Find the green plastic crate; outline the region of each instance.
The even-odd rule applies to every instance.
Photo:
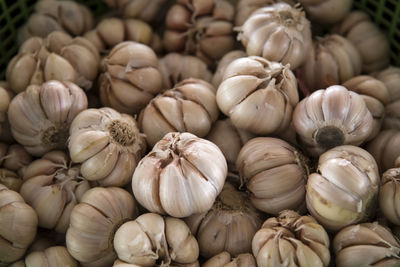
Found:
[[[4,79],[5,70],[9,61],[16,53],[18,48],[15,42],[17,29],[26,21],[32,11],[35,0],[0,0],[0,80]],[[373,19],[377,25],[385,31],[391,43],[391,55],[392,65],[400,66],[400,0],[355,0],[354,3],[355,8],[366,11]],[[107,8],[101,0],[81,0],[77,2],[83,3],[93,10],[95,15],[103,13]]]

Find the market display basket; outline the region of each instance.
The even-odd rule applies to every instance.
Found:
[[[0,0],[0,79],[4,79],[5,70],[8,63],[12,56],[16,54],[18,48],[16,44],[16,37],[18,28],[27,20],[33,9],[36,0]],[[396,0],[354,0],[354,8],[363,10],[369,14],[377,25],[384,30],[391,43],[391,61],[393,65],[400,66],[400,1]],[[80,2],[86,5],[93,10],[95,15],[99,15],[105,12],[107,8],[101,0],[81,0]]]

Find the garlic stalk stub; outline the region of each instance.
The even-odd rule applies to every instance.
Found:
[[[163,217],[154,213],[147,213],[138,217],[133,221],[126,222],[119,227],[115,234],[114,241],[114,248],[119,259],[127,263],[134,264],[145,267],[148,266],[168,266],[176,264],[188,264],[196,262],[199,255],[199,248],[196,239],[190,232],[189,228],[182,220],[171,217]]]
[[[87,98],[83,90],[76,85],[70,82],[48,81],[40,86],[34,85],[30,86],[23,92],[14,97],[11,102],[8,112],[8,117],[11,127],[11,131],[14,138],[25,148],[27,152],[34,156],[40,156],[53,149],[62,149],[66,148],[70,125],[72,121],[79,113],[87,108]]]
[[[396,225],[400,225],[400,200],[397,196],[399,195],[400,189],[400,168],[396,167],[388,170],[384,172],[382,176],[380,189],[379,192],[379,205],[380,209],[387,219],[392,223]]]
[[[145,21],[150,22],[157,18],[159,12],[167,1],[165,0],[103,0],[107,5],[119,11],[124,17],[131,18],[137,18]]]
[[[311,215],[315,218],[325,227],[330,230],[337,231],[348,225],[366,221],[374,215],[378,194],[380,179],[377,165],[373,157],[364,149],[354,146],[346,145],[348,146],[338,146],[322,154],[319,158],[317,172],[309,175],[306,190],[306,195],[307,207]]]
[[[106,57],[102,59],[101,68],[102,73],[99,78],[100,88],[100,95],[102,104],[117,110],[117,111],[130,114],[136,114],[147,105],[150,101],[162,88],[162,77],[158,67],[158,60],[156,55],[150,47],[136,42],[126,41],[115,46]]]
[[[224,55],[218,63],[217,68],[212,78],[212,83],[217,89],[223,80],[223,77],[225,70],[229,65],[230,63],[236,59],[240,58],[245,57],[247,56],[246,52],[245,52],[241,50],[234,50]]]
[[[260,227],[262,223],[261,216],[252,205],[244,192],[237,191],[234,186],[226,182],[221,192],[218,196],[212,207],[209,211],[202,213],[193,215],[185,219],[186,224],[189,226],[190,230],[198,240],[201,255],[206,258],[211,258],[217,254],[225,251],[234,256],[238,256],[239,254],[251,252],[251,245],[252,239],[255,233]]]
[[[34,240],[37,230],[38,219],[34,210],[28,205],[24,201],[20,194],[14,191],[8,189],[4,185],[0,184],[0,266],[6,266],[19,259],[25,254],[27,248]]]
[[[239,254],[237,257],[231,257],[231,255],[227,252],[222,252],[207,260],[202,266],[203,267],[256,267],[256,262],[254,257],[252,254],[248,253]]]
[[[398,241],[388,229],[378,224],[378,222],[374,222],[348,226],[341,230],[335,237],[333,241],[333,248],[336,255],[336,263],[338,267],[369,266],[398,266],[400,263],[400,245]]]
[[[103,186],[123,186],[129,183],[135,168],[146,148],[145,140],[143,136],[139,131],[137,124],[134,118],[127,114],[122,114],[110,108],[102,108],[98,109],[89,109],[82,112],[75,118],[71,125],[68,145],[70,157],[73,162],[81,163],[81,173],[83,177],[90,181],[96,181]]]
[[[167,214],[174,217],[186,217],[190,215],[207,211],[211,208],[217,196],[221,191],[223,187],[227,173],[227,163],[220,149],[213,143],[189,133],[179,133],[173,132],[165,135],[164,138],[157,142],[150,153],[141,160],[136,168],[132,178],[132,189],[135,197],[140,204],[151,212],[163,214]]]
[[[342,86],[337,85],[331,86],[324,90],[323,89],[316,91],[309,96],[303,99],[296,107],[293,113],[293,125],[301,141],[309,153],[315,157],[333,147],[347,144],[356,146],[362,144],[370,135],[373,128],[373,118],[362,97],[356,93],[348,90]]]
[[[350,12],[353,2],[352,0],[297,0],[304,8],[308,18],[309,16],[310,20],[316,23],[327,24],[333,24],[342,21],[349,12]]]
[[[384,130],[379,133],[372,141],[367,144],[366,148],[372,155],[375,159],[379,167],[380,172],[382,173],[391,168],[395,167],[395,160],[400,156],[400,152],[398,148],[400,145],[400,131],[393,129],[387,129],[389,130]]]
[[[80,203],[74,207],[71,214],[69,227],[66,236],[66,245],[69,253],[84,266],[93,266],[102,267],[111,266],[117,256],[114,250],[113,244],[114,234],[124,222],[134,219],[137,215],[137,207],[134,198],[126,191],[120,188],[114,187],[105,188],[97,187],[86,192],[81,199]]]
[[[27,255],[24,260],[13,264],[8,267],[35,267],[39,266],[54,267],[64,266],[73,267],[78,267],[78,262],[74,259],[72,257],[64,246],[54,246],[46,249],[42,251],[38,251],[32,252]]]
[[[300,210],[304,208],[305,192],[305,188],[307,177],[307,167],[305,157],[293,147],[286,142],[280,139],[268,137],[260,137],[249,140],[241,149],[236,162],[236,166],[239,172],[242,181],[246,186],[247,190],[251,193],[250,199],[253,205],[258,209],[268,213],[276,215],[285,209]]]
[[[301,65],[306,59],[307,52],[312,44],[310,22],[307,20],[303,11],[286,3],[281,2],[273,5],[265,7],[255,10],[239,29],[239,33],[238,38],[246,48],[246,51],[249,56],[261,56],[269,60],[282,63],[283,65],[290,64],[290,69],[295,69]]]
[[[253,56],[236,59],[229,64],[224,73],[223,81],[219,86],[217,91],[216,98],[218,106],[225,115],[229,116],[232,122],[237,128],[245,130],[255,134],[261,135],[280,133],[286,130],[289,126],[291,120],[293,107],[298,103],[299,99],[296,79],[289,67],[276,62],[272,62],[260,57]]]
[[[306,266],[311,267],[322,266],[327,267],[330,262],[330,256],[329,247],[330,243],[328,235],[322,226],[311,216],[301,216],[297,213],[291,210],[287,210],[280,213],[278,217],[273,217],[265,221],[260,230],[255,235],[252,242],[252,250],[257,262],[258,266],[272,267],[277,266]]]

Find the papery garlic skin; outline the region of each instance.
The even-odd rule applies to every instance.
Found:
[[[63,266],[74,267],[78,267],[78,262],[74,259],[72,257],[64,246],[55,246],[47,248],[43,251],[38,251],[29,253],[25,258],[24,261],[10,265],[10,267],[35,267],[39,266],[56,267]]]
[[[218,254],[209,259],[204,263],[203,263],[202,267],[256,267],[256,262],[254,257],[252,254],[248,253],[239,254],[238,256],[234,258],[227,252],[222,252]]]
[[[394,167],[395,161],[400,155],[400,152],[398,148],[400,144],[400,131],[395,129],[386,129],[388,130],[383,130],[371,141],[367,144],[366,148],[372,155],[375,159],[379,167],[380,173],[382,173],[389,169]]]
[[[82,35],[86,32],[93,28],[94,20],[92,12],[84,5],[71,1],[50,1],[41,1],[36,4],[34,8],[34,13],[29,17],[28,21],[20,30],[18,38],[19,42],[21,43],[30,38],[36,36],[44,38],[52,32],[55,31],[64,31],[74,36]]]
[[[292,70],[300,66],[306,59],[307,52],[310,48],[312,44],[310,23],[306,18],[304,12],[297,8],[293,7],[286,3],[281,2],[276,4],[258,9],[252,13],[240,28],[238,38],[246,48],[246,51],[249,56],[261,56],[271,61],[281,62],[284,65],[289,64]]]
[[[346,144],[358,146],[368,139],[373,129],[373,118],[365,103],[364,99],[356,93],[348,90],[344,86],[335,85],[325,89],[318,90],[302,100],[296,107],[293,113],[293,125],[301,141],[309,154],[317,156],[331,148]]]
[[[286,209],[299,210],[303,209],[305,197],[305,188],[307,177],[307,167],[304,156],[288,143],[280,139],[268,137],[258,137],[250,140],[241,149],[236,162],[236,166],[239,172],[242,182],[250,193],[250,199],[253,205],[258,209],[270,214],[276,215]]]
[[[392,223],[396,225],[400,225],[400,200],[397,196],[400,190],[400,168],[396,167],[396,168],[389,169],[383,173],[380,186],[379,193],[379,205],[380,209],[387,219]]]
[[[332,31],[345,37],[355,45],[361,56],[362,60],[362,72],[368,73],[381,70],[389,65],[390,59],[390,46],[389,41],[385,35],[371,19],[367,14],[361,11],[353,11],[345,17],[339,24],[334,27]]]
[[[207,63],[207,65],[212,65],[215,60],[219,60],[228,52],[234,48],[233,23],[235,10],[233,5],[229,2],[225,0],[212,0],[202,1],[178,0],[168,11],[166,19],[166,24],[167,28],[164,34],[164,45],[167,51],[172,52],[182,52],[186,54],[194,55]]]
[[[301,216],[297,213],[291,210],[287,210],[280,213],[278,217],[273,217],[265,221],[260,230],[255,235],[252,242],[252,250],[257,262],[258,266],[272,267],[275,266],[322,266],[327,267],[330,262],[330,256],[329,247],[330,243],[328,235],[323,227],[311,216]]]
[[[218,196],[212,207],[209,211],[185,218],[186,223],[198,241],[201,255],[206,258],[210,258],[221,252],[225,251],[234,256],[238,256],[239,254],[251,252],[251,245],[252,239],[255,233],[260,227],[262,223],[261,216],[249,201],[245,193],[236,190],[232,184],[226,182],[221,192]]]
[[[34,239],[37,231],[38,218],[34,210],[28,205],[24,201],[20,194],[14,191],[8,189],[4,185],[0,184],[0,266],[6,266],[19,259],[24,255],[27,249]]]
[[[179,83],[173,88],[165,91],[150,101],[150,103],[142,111],[139,118],[139,124],[141,129],[146,136],[147,143],[152,146],[170,132],[189,132],[199,137],[205,137],[211,129],[213,123],[217,120],[219,113],[215,95],[215,88],[209,83],[199,79],[185,79]]]
[[[389,103],[395,102],[400,99],[400,68],[391,66],[382,71],[375,73],[373,73],[373,76],[380,80],[384,83],[387,88],[389,92]]]
[[[26,167],[24,174],[24,181],[20,189],[20,193],[27,203],[34,208],[38,216],[39,222],[39,226],[48,229],[54,229],[56,232],[65,233],[69,225],[71,212],[75,205],[77,205],[85,192],[91,188],[89,182],[80,176],[80,166],[71,164],[70,160],[65,152],[56,150],[47,153],[40,159],[34,161]]]
[[[115,46],[106,57],[102,59],[101,68],[102,73],[99,78],[100,88],[100,95],[102,104],[123,113],[136,114],[147,105],[154,96],[159,93],[162,87],[162,77],[158,67],[158,60],[156,55],[150,47],[136,42],[126,41]]]
[[[276,134],[285,131],[289,126],[294,106],[298,103],[299,99],[297,88],[297,80],[289,67],[276,62],[269,61],[263,58],[254,56],[237,59],[231,62],[225,70],[223,80],[218,89],[216,95],[217,104],[221,111],[230,118],[232,122],[237,128],[245,130],[257,135]]]
[[[25,148],[27,152],[34,156],[40,156],[53,149],[62,149],[66,148],[69,128],[72,121],[79,113],[87,108],[87,98],[83,90],[71,82],[48,81],[40,86],[34,85],[30,86],[23,92],[14,97],[10,104],[8,112],[8,117],[11,127],[11,131],[14,138]]]
[[[247,55],[244,51],[240,50],[234,50],[224,55],[218,63],[217,68],[212,78],[212,83],[216,89],[217,89],[223,80],[223,76],[226,69],[232,61],[233,61],[239,58],[247,57]]]
[[[159,60],[159,68],[162,75],[163,81],[163,88],[168,89],[172,88],[178,83],[186,79],[193,78],[200,79],[207,82],[211,82],[212,75],[207,66],[201,59],[194,56],[186,55],[175,53],[169,53]]]
[[[167,214],[174,217],[180,218],[207,211],[211,208],[217,196],[221,191],[223,187],[227,173],[227,163],[220,149],[213,143],[189,133],[181,133],[173,132],[165,135],[164,138],[157,142],[150,153],[141,160],[136,168],[132,178],[132,189],[135,197],[140,204],[151,212],[162,214]]]
[[[123,186],[129,183],[135,168],[146,148],[144,136],[140,133],[135,119],[130,115],[120,113],[110,108],[105,107],[98,109],[89,109],[82,112],[75,118],[70,127],[70,136],[68,144],[69,153],[72,161],[76,163],[81,163],[81,173],[83,177],[90,181],[96,181],[103,186]]]
[[[117,256],[114,250],[113,243],[114,235],[118,228],[126,221],[133,219],[137,216],[137,207],[134,198],[126,191],[120,188],[114,187],[105,188],[97,187],[86,192],[81,199],[80,203],[74,207],[71,214],[70,221],[70,225],[66,234],[66,244],[68,251],[74,259],[78,260],[82,265],[104,267],[109,266],[113,263]]]
[[[336,256],[336,263],[338,267],[369,266],[398,266],[400,263],[400,259],[399,255],[400,251],[400,245],[398,241],[387,228],[378,224],[378,222],[374,222],[348,226],[341,230],[335,237],[333,241],[333,249]]]
[[[25,150],[23,146],[16,144],[9,145],[0,141],[0,166],[12,171],[17,172],[19,176],[23,177],[24,170],[27,165],[32,162],[32,156]]]
[[[322,154],[319,158],[317,172],[309,175],[306,190],[306,197],[307,207],[311,215],[319,221],[325,228],[333,231],[337,231],[348,225],[365,221],[372,217],[374,213],[379,189],[380,178],[377,165],[373,157],[364,149],[354,146],[347,145],[336,147]]]
[[[350,12],[353,2],[352,0],[299,0],[298,2],[303,6],[306,12],[308,18],[312,21],[317,23],[326,24],[333,24],[342,21],[349,12]]]
[[[189,264],[197,261],[199,254],[199,248],[196,240],[183,220],[171,217],[163,217],[154,213],[146,213],[136,218],[136,220],[127,222],[120,226],[115,234],[114,243],[115,250],[119,259],[131,264],[136,264],[140,266],[158,266],[157,262],[162,262],[161,266],[168,266],[176,264]]]
[[[131,18],[138,18],[146,22],[150,22],[156,19],[159,12],[163,7],[166,0],[103,0],[107,5],[113,8],[118,10],[124,17]]]

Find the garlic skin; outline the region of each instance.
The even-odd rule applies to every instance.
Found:
[[[345,17],[341,22],[332,29],[333,32],[344,36],[355,45],[361,56],[362,60],[362,70],[364,73],[368,73],[381,70],[388,66],[390,61],[390,46],[389,41],[385,35],[371,19],[367,14],[361,11],[353,11]]]
[[[360,75],[353,78],[342,84],[349,90],[357,93],[364,99],[365,103],[373,118],[373,122],[372,131],[370,135],[366,141],[371,140],[377,136],[381,129],[382,124],[385,116],[385,106],[389,101],[389,93],[384,83],[376,79],[371,76],[364,75]]]
[[[55,246],[47,248],[43,251],[32,252],[26,256],[24,260],[13,264],[9,267],[35,267],[39,266],[54,267],[63,266],[74,267],[78,267],[78,262],[74,259],[72,257],[64,246]]]
[[[309,175],[306,190],[306,199],[308,211],[316,219],[328,230],[337,231],[346,226],[368,220],[374,214],[379,188],[380,178],[377,165],[373,157],[365,150],[355,146],[346,145],[336,147],[322,154],[319,158],[317,172]]]
[[[82,37],[73,38],[65,32],[55,31],[50,34],[44,39],[37,37],[33,37],[25,41],[21,46],[18,53],[10,62],[7,67],[6,74],[6,78],[11,89],[17,93],[24,91],[30,85],[40,85],[49,80],[70,81],[87,90],[91,88],[96,77],[97,77],[100,59],[99,53],[96,47],[89,41]],[[50,2],[48,0],[41,2]]]
[[[223,80],[218,89],[216,95],[217,104],[221,111],[230,118],[232,122],[237,128],[242,129],[257,135],[277,134],[286,130],[289,126],[291,120],[293,107],[298,103],[299,99],[297,88],[297,80],[288,65],[284,66],[280,63],[269,61],[263,58],[251,56],[251,57],[240,58],[231,62],[225,70]],[[268,113],[268,120],[264,115]]]
[[[311,216],[301,216],[295,212],[290,210],[286,210],[280,213],[278,217],[272,217],[265,221],[261,228],[255,235],[252,242],[252,250],[257,262],[258,266],[263,266],[267,267],[271,266],[306,266],[310,267],[317,266],[328,266],[330,262],[330,256],[329,247],[330,243],[328,235],[322,226]]]
[[[150,22],[156,19],[159,12],[163,7],[167,0],[103,0],[106,4],[112,8],[116,9],[123,17],[132,18],[137,18],[146,22]]]
[[[82,197],[80,203],[73,208],[70,218],[70,224],[66,234],[66,245],[69,253],[84,266],[95,266],[102,267],[111,266],[117,256],[114,250],[113,243],[114,235],[120,225],[129,220],[136,218],[137,214],[137,206],[133,197],[126,191],[120,188],[114,187],[102,188],[104,187],[96,187],[87,191]]]
[[[237,257],[233,258],[228,252],[224,251],[214,256],[206,261],[202,266],[203,267],[257,267],[255,259],[253,255],[249,253],[239,254]]]
[[[19,192],[20,189],[23,182],[22,178],[16,173],[13,171],[7,169],[1,168],[0,169],[0,184],[4,185],[5,186],[9,189],[14,191]]]
[[[75,36],[83,35],[86,32],[93,28],[94,20],[92,12],[84,5],[71,1],[48,1],[40,1],[35,5],[33,14],[29,17],[28,21],[20,30],[18,34],[18,41],[21,43],[34,36],[45,38],[53,31],[63,31]]]
[[[119,227],[115,234],[114,241],[114,248],[119,259],[127,263],[134,264],[141,266],[169,266],[175,262],[179,264],[188,264],[196,262],[199,255],[199,248],[196,240],[183,220],[171,217],[163,217],[154,213],[147,213],[138,217],[133,221],[126,222]]]
[[[146,136],[147,143],[152,147],[169,132],[188,132],[200,137],[205,137],[211,129],[213,123],[217,120],[219,113],[215,95],[215,88],[209,83],[199,79],[194,79],[186,79],[175,85],[175,87],[165,91],[150,101],[146,108],[141,111],[139,118],[139,124],[141,129]]]
[[[375,73],[373,73],[373,76],[384,83],[387,88],[389,92],[389,103],[395,102],[400,99],[400,68],[391,66],[382,71]]]
[[[37,230],[38,220],[35,211],[28,205],[24,201],[20,194],[14,191],[7,189],[5,185],[0,184],[0,266],[6,266],[19,259],[24,255],[28,247],[34,240]]]
[[[113,265],[113,267],[144,267],[141,265],[139,265],[127,263],[120,260],[116,260]],[[186,264],[182,264],[172,263],[169,265],[167,266],[172,267],[200,267],[200,265],[198,261],[195,261],[197,262]]]
[[[400,251],[400,245],[398,241],[388,229],[378,224],[378,222],[374,222],[348,226],[341,230],[335,237],[333,241],[333,249],[336,256],[336,263],[338,267],[367,266],[398,266],[400,263],[400,259],[399,255]]]
[[[65,152],[56,150],[44,154],[41,159],[36,160],[26,167],[24,175],[24,181],[20,189],[20,193],[27,203],[34,208],[38,216],[39,222],[39,226],[48,229],[53,229],[57,232],[61,233],[65,233],[69,225],[71,212],[74,207],[81,199],[84,193],[91,187],[88,181],[84,179],[80,176],[80,166],[71,164],[70,160]]]
[[[173,132],[167,134],[159,141],[155,145],[149,154],[148,154],[141,160],[136,168],[132,178],[132,187],[133,193],[137,201],[144,207],[151,212],[167,215],[180,218],[207,211],[211,208],[216,198],[221,191],[223,187],[227,173],[227,163],[220,149],[213,143],[189,133],[181,133]]]
[[[305,193],[305,188],[307,177],[307,170],[306,159],[296,149],[286,142],[280,139],[269,137],[258,137],[250,140],[241,149],[237,159],[236,164],[242,183],[246,185],[246,189],[251,193],[250,198],[253,205],[258,209],[264,212],[275,215],[286,209],[301,210],[304,205]]]
[[[249,56],[262,56],[268,60],[282,63],[284,65],[289,64],[292,70],[300,66],[305,61],[307,53],[312,44],[310,22],[307,20],[303,11],[284,2],[280,2],[273,5],[268,6],[255,10],[239,29],[239,33],[238,38],[246,48],[246,51]]]
[[[239,254],[251,252],[251,244],[253,236],[260,227],[262,223],[262,217],[252,205],[244,192],[237,191],[232,184],[226,182],[221,192],[217,197],[211,209],[203,213],[193,215],[184,219],[186,223],[198,241],[201,255],[207,259],[212,257],[219,253],[226,251],[234,256],[238,256]]]
[[[212,83],[215,88],[218,88],[221,83],[223,80],[223,76],[226,69],[231,62],[239,58],[247,57],[247,55],[244,51],[240,50],[234,50],[224,55],[218,63],[217,68],[212,78]]]
[[[207,66],[201,59],[194,56],[186,55],[175,53],[169,53],[159,60],[159,68],[162,75],[163,83],[163,88],[168,89],[173,88],[175,85],[183,80],[191,78],[200,79],[207,82],[211,82],[212,75]]]
[[[81,163],[81,173],[84,178],[90,181],[95,181],[102,186],[123,186],[129,183],[135,168],[146,148],[145,140],[142,134],[140,133],[135,120],[132,116],[120,113],[110,108],[102,108],[98,109],[88,109],[82,112],[75,118],[70,127],[70,136],[68,144],[69,154],[73,163]]]
[[[396,168],[389,169],[383,173],[381,181],[381,185],[379,191],[379,205],[380,209],[386,218],[392,223],[396,225],[400,225],[400,200],[397,196],[400,189],[400,168],[396,167]]]
[[[136,114],[147,105],[154,96],[161,91],[162,85],[162,77],[158,67],[158,60],[156,55],[150,47],[136,42],[128,41],[117,44],[102,61],[101,66],[101,74],[99,78],[100,88],[100,96],[102,104],[112,108],[120,112],[133,115]]]
[[[71,82],[60,82],[55,80],[46,82],[40,86],[34,85],[29,86],[26,90],[13,98],[10,104],[8,112],[8,117],[11,127],[11,131],[14,138],[25,148],[27,152],[34,156],[40,156],[53,149],[62,149],[66,148],[69,128],[72,121],[79,113],[87,108],[87,98],[83,90]]]
[[[341,84],[361,73],[362,63],[361,56],[358,50],[348,39],[336,34],[332,34],[324,37],[317,37],[307,55],[307,59],[298,71],[302,74],[303,80],[307,89],[311,92],[334,85]]]
[[[32,157],[24,148],[24,147],[19,144],[15,144],[9,145],[0,141],[0,166],[12,171],[18,173],[18,175],[22,177],[24,172],[25,167],[32,162]]]
[[[353,2],[352,0],[297,0],[304,8],[306,12],[308,18],[313,22],[323,24],[333,24],[342,21],[350,11],[352,6]]]
[[[301,141],[310,155],[317,156],[330,149],[336,146],[345,145],[353,145],[358,146],[368,139],[373,129],[373,118],[365,103],[364,99],[356,93],[348,90],[344,86],[335,85],[324,89],[318,90],[302,100],[296,107],[293,113],[293,125]]]
[[[388,130],[383,130],[371,141],[367,144],[366,148],[372,155],[375,159],[379,167],[380,173],[382,173],[391,168],[395,167],[395,160],[400,156],[400,152],[398,148],[400,145],[400,131],[393,129],[386,129]]]
[[[194,55],[210,65],[224,56],[228,52],[234,48],[233,23],[235,8],[229,1],[223,0],[177,0],[175,5],[172,6],[168,11],[166,19],[166,30],[163,38],[165,47],[168,52],[182,52],[186,54]]]

